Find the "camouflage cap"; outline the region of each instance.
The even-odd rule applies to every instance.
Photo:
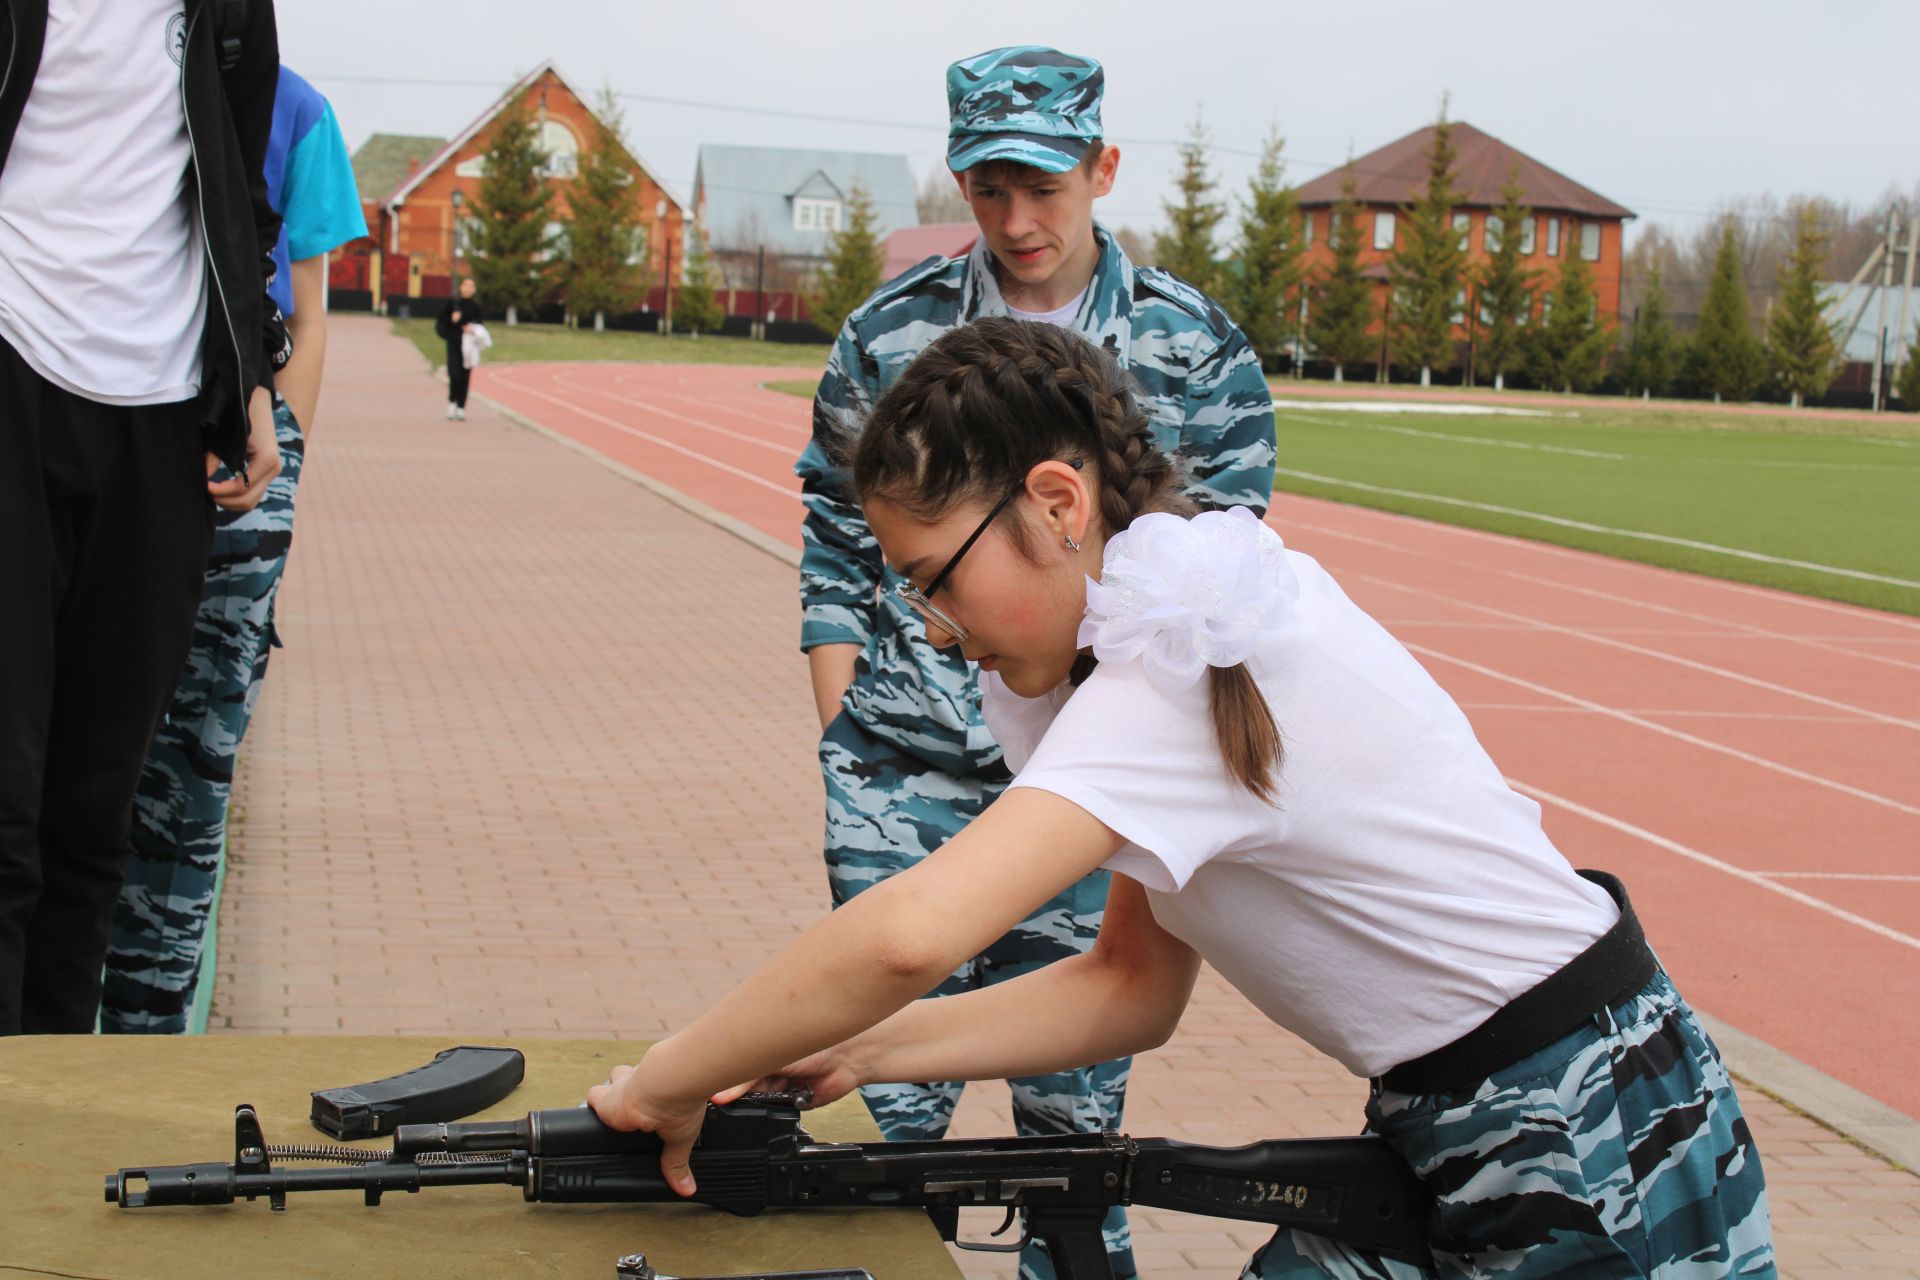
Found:
[[[950,117],[948,167],[957,173],[988,160],[1011,160],[1054,173],[1070,171],[1083,160],[1090,142],[1102,138],[1100,110],[1105,74],[1099,61],[1040,46],[1016,46],[992,50],[951,64],[947,76]]]

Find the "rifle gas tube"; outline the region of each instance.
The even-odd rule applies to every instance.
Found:
[[[700,1202],[746,1217],[770,1208],[914,1207],[927,1212],[943,1238],[968,1247],[1010,1252],[1034,1237],[1046,1243],[1061,1280],[1111,1280],[1099,1227],[1108,1207],[1135,1204],[1304,1230],[1393,1257],[1427,1263],[1428,1194],[1397,1154],[1377,1137],[1271,1141],[1224,1149],[1109,1133],[907,1143],[819,1143],[800,1125],[801,1094],[751,1094],[726,1106],[710,1106],[691,1163]],[[234,1163],[128,1168],[106,1178],[105,1199],[124,1207],[223,1204],[264,1195],[279,1210],[290,1192],[358,1189],[372,1206],[386,1193],[444,1185],[517,1185],[528,1202],[673,1202],[679,1199],[659,1170],[660,1141],[652,1134],[611,1130],[588,1108],[536,1111],[518,1120],[399,1126],[391,1151],[341,1147],[276,1147],[265,1144],[253,1107],[237,1108]],[[982,1206],[1006,1210],[998,1236],[1024,1214],[1025,1235],[1017,1242],[987,1245],[956,1240],[960,1209]],[[287,1168],[274,1159],[340,1161],[336,1168]]]

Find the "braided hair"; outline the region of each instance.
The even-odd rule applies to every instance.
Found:
[[[1184,469],[1154,441],[1151,422],[1134,397],[1131,380],[1111,356],[1071,331],[1046,323],[991,316],[946,332],[926,349],[880,398],[848,453],[854,488],[861,502],[884,501],[919,519],[933,522],[961,505],[990,506],[1022,485],[1033,467],[1046,460],[1086,460],[1100,521],[1108,536],[1128,528],[1136,517],[1153,511],[1190,516],[1196,508],[1183,492]],[[1228,769],[1250,792],[1271,802],[1282,751],[1278,728],[1252,674],[1243,666],[1209,669],[1211,717]],[[1036,559],[1030,531],[1015,509],[1006,518],[1005,533],[1024,557]]]

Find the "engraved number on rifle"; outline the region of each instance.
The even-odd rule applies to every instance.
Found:
[[[1308,1198],[1308,1188],[1304,1186],[1256,1181],[1252,1185],[1251,1204],[1276,1203],[1295,1209],[1305,1209]]]

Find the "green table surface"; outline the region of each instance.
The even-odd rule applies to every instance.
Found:
[[[103,1177],[124,1167],[232,1160],[234,1105],[255,1104],[269,1144],[327,1142],[309,1123],[311,1090],[362,1083],[421,1065],[453,1040],[392,1037],[77,1037],[0,1038],[0,1275],[159,1280],[171,1277],[530,1277],[611,1280],[617,1256],[642,1251],[657,1270],[680,1277],[864,1266],[879,1280],[955,1280],[960,1274],[924,1214],[916,1210],[787,1210],[742,1219],[698,1205],[529,1205],[512,1186],[452,1187],[391,1195],[372,1209],[353,1191],[292,1195],[286,1212],[272,1212],[264,1199],[227,1206],[122,1209],[104,1201]],[[516,1116],[538,1108],[572,1106],[616,1063],[631,1062],[646,1046],[638,1042],[535,1040],[518,1045],[526,1055],[526,1079],[505,1101],[473,1118]],[[880,1135],[857,1097],[807,1114],[808,1132],[825,1141],[873,1140]]]

